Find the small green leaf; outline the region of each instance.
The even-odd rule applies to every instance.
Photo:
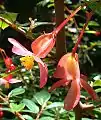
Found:
[[[0,28],[4,30],[4,29],[8,27],[9,25],[4,22],[0,20]]]
[[[96,80],[93,84],[93,86],[101,86],[101,80]]]
[[[28,120],[33,120],[33,118],[31,116],[27,115],[23,115],[24,118]]]
[[[11,97],[19,95],[24,93],[25,91],[25,89],[23,88],[16,88],[12,90],[8,95],[8,97]]]
[[[42,117],[38,120],[54,120],[54,118],[50,117]]]
[[[62,102],[55,102],[51,104],[46,107],[46,109],[50,109],[56,107],[63,107],[64,105],[64,103]]]
[[[18,13],[5,12],[4,14],[0,14],[0,16],[12,22],[14,22],[15,21],[18,14]]]
[[[39,111],[39,107],[32,101],[28,99],[23,99],[22,101],[26,106],[28,109],[34,113],[38,113]]]
[[[34,95],[35,100],[41,105],[42,105],[47,102],[50,98],[50,95],[47,91],[43,90],[39,92]]]
[[[101,92],[101,88],[99,88],[95,90],[97,92],[95,93],[100,93]]]
[[[24,109],[25,105],[22,103],[20,104],[10,103],[10,107],[12,112],[19,112]]]
[[[98,23],[94,21],[91,21],[87,24],[90,26],[99,26],[99,24]]]

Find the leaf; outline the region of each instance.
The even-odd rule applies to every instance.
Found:
[[[54,120],[54,118],[50,117],[42,117],[38,120]]]
[[[85,3],[89,5],[88,6],[91,10],[92,8],[92,12],[93,11],[101,16],[101,1],[97,2],[93,2],[89,1]]]
[[[95,93],[100,93],[101,92],[101,88],[99,88],[95,90],[97,92]]]
[[[39,107],[32,101],[28,99],[23,99],[22,101],[26,106],[28,109],[34,113],[38,113],[39,111]]]
[[[90,26],[99,26],[99,24],[98,23],[94,21],[91,21],[87,24]]]
[[[12,109],[3,107],[1,108],[0,109],[2,111],[7,111],[11,112],[11,110]]]
[[[93,86],[101,86],[101,80],[96,80],[93,84]]]
[[[19,112],[24,109],[25,105],[22,103],[20,104],[10,103],[10,107],[12,112]]]
[[[33,120],[33,118],[31,116],[27,115],[23,115],[24,118],[28,120]]]
[[[39,92],[34,95],[35,100],[41,105],[42,105],[47,102],[50,98],[50,95],[47,91],[43,90]]]
[[[4,29],[3,30],[9,26],[9,25],[4,22],[0,20],[0,28]]]
[[[24,93],[25,91],[25,89],[23,88],[16,88],[12,90],[8,95],[8,97],[13,97]]]
[[[55,102],[51,104],[46,107],[46,109],[50,109],[56,107],[63,107],[64,105],[64,103],[62,102]]]
[[[4,12],[6,13],[0,14],[0,16],[12,22],[14,22],[15,21],[18,14],[18,13]]]

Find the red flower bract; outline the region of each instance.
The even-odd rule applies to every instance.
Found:
[[[65,98],[64,103],[64,107],[66,110],[70,110],[74,108],[78,103],[80,99],[80,87],[82,86],[91,96],[95,101],[96,99],[97,101],[98,97],[95,92],[85,80],[83,80],[83,76],[81,79],[80,76],[80,72],[78,60],[78,55],[77,53],[73,54],[72,53],[68,53],[62,57],[59,62],[57,66],[57,68],[54,74],[54,77],[59,78],[62,80],[58,81],[54,84],[52,86],[49,90],[49,92],[50,92],[56,88],[61,86],[68,85],[70,82],[71,84],[71,85],[67,95]]]

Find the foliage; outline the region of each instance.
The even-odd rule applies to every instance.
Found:
[[[72,0],[64,0],[64,15],[66,20],[61,24],[57,27],[55,27],[56,22],[58,18],[55,17],[56,12],[53,12],[57,9],[55,7],[58,2],[53,0],[39,0],[34,3],[33,7],[28,4],[27,8],[34,8],[29,10],[25,13],[23,13],[24,9],[26,11],[23,7],[16,13],[13,7],[13,3],[9,7],[9,0],[0,2],[0,67],[0,120],[65,120],[72,120],[77,119],[76,112],[77,110],[79,114],[82,114],[82,120],[89,120],[93,119],[100,120],[101,118],[101,102],[100,98],[101,92],[101,66],[100,68],[101,54],[100,52],[101,48],[101,20],[101,1],[95,0],[80,0],[76,1]],[[62,35],[63,39],[66,38],[65,44],[68,52],[64,56],[64,53],[58,63],[57,54],[57,45],[58,39],[55,38],[60,34],[65,25],[65,37]],[[81,101],[81,107],[79,111],[77,107],[78,106]],[[62,45],[59,46],[60,51],[62,51]],[[6,2],[8,2],[8,6],[6,6]],[[13,8],[9,10],[8,7]],[[83,88],[86,90],[85,92]],[[89,93],[91,96],[90,98]],[[70,105],[70,107],[67,106]]]

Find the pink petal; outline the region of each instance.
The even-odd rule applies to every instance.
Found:
[[[80,86],[78,81],[77,80],[73,80],[75,81],[72,81],[71,86],[67,95],[65,98],[64,103],[64,107],[66,110],[70,110],[74,108],[78,103],[80,99]]]
[[[41,58],[45,58],[48,53],[50,52],[53,47],[55,43],[55,41],[54,34],[52,33],[47,33],[49,34],[44,34],[40,36],[34,41],[33,41],[31,46],[33,53],[37,56]]]
[[[13,84],[14,83],[22,82],[22,80],[12,79],[11,80],[10,78],[9,83]]]
[[[94,100],[99,100],[99,99],[96,93],[93,89],[85,80],[81,79],[81,84],[84,89],[89,93]]]
[[[35,56],[34,57],[35,61],[39,63],[38,64],[40,69],[40,88],[44,87],[44,85],[45,85],[47,81],[48,71],[46,64],[43,63],[40,58],[39,58]]]
[[[76,57],[78,57],[78,56],[76,53],[75,56],[72,56],[72,53],[68,53],[62,57],[59,62],[57,66],[57,68],[54,74],[54,77],[59,78],[67,78],[67,80],[71,80],[78,79],[78,81],[80,77],[80,73],[78,61]],[[70,59],[71,58],[73,59]]]
[[[27,50],[27,49],[14,39],[12,38],[8,38],[8,41],[12,44],[13,44],[12,52],[18,55],[24,56],[28,55],[32,55],[33,53]]]
[[[68,85],[70,81],[65,80],[67,79],[64,79],[60,80],[53,84],[52,87],[47,91],[50,92],[59,87],[63,85],[64,87],[64,85]]]
[[[0,85],[6,84],[8,81],[2,78],[0,78]]]

